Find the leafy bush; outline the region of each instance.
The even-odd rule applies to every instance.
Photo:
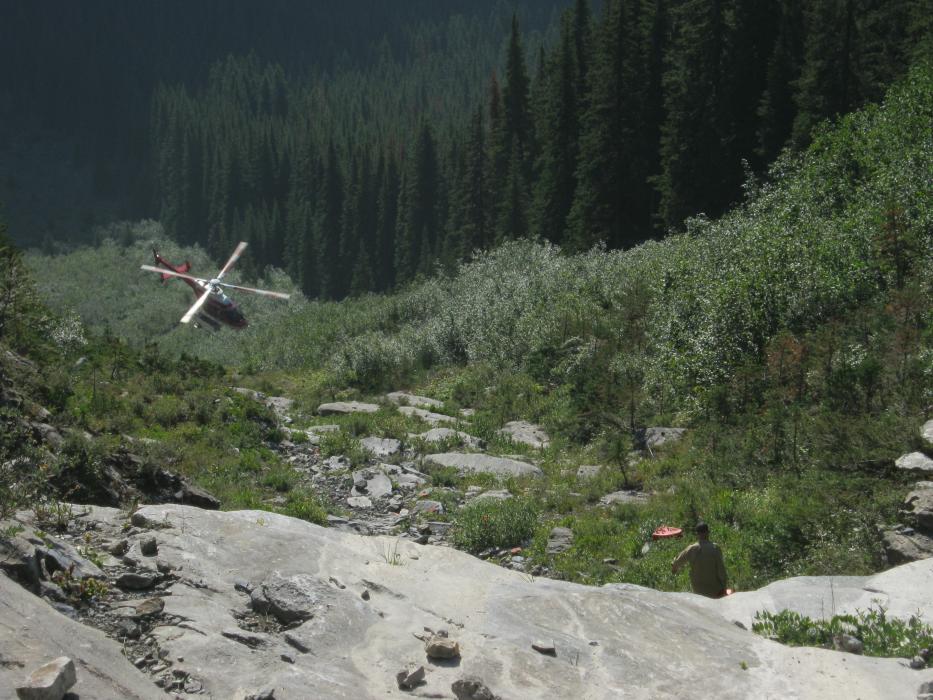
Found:
[[[538,514],[538,507],[531,499],[515,498],[507,500],[482,499],[465,506],[457,513],[452,530],[452,541],[459,547],[475,553],[491,547],[510,547],[520,545],[531,537],[534,532]]]
[[[870,656],[911,658],[918,655],[920,650],[933,648],[933,628],[923,622],[917,614],[906,620],[888,617],[884,608],[880,606],[865,611],[858,611],[853,615],[835,615],[829,620],[814,620],[793,611],[787,610],[774,614],[767,611],[757,611],[752,628],[754,632],[792,646],[820,646],[828,648],[833,647],[833,638],[841,634],[850,634],[864,643],[864,654]]]

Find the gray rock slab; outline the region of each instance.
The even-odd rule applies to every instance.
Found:
[[[526,421],[510,421],[502,428],[497,432],[515,443],[521,443],[537,449],[544,449],[550,445],[550,438],[546,432],[539,426]]]
[[[50,574],[56,571],[71,571],[71,575],[77,579],[94,578],[105,579],[103,571],[95,564],[81,555],[76,548],[67,543],[56,540],[50,540],[49,544],[35,547],[36,557],[43,560],[47,570]]]
[[[513,459],[497,457],[483,454],[451,453],[425,455],[424,462],[440,466],[457,468],[461,473],[488,473],[503,477],[514,476],[527,476],[540,477],[544,474],[537,466]]]
[[[476,493],[471,501],[493,500],[504,501],[513,498],[513,494],[507,490],[489,490]]]
[[[412,394],[407,392],[396,391],[386,394],[386,398],[393,403],[400,405],[404,405],[430,409],[443,407],[443,402],[432,398]]]
[[[433,412],[423,409],[411,406],[399,406],[398,411],[407,416],[417,417],[423,421],[432,425],[447,424],[454,424],[458,422],[458,419],[447,415]]]
[[[485,449],[486,444],[485,441],[470,435],[462,431],[458,431],[450,428],[441,427],[432,429],[423,433],[414,435],[427,443],[436,443],[444,441],[458,441],[467,448],[480,450]]]
[[[620,504],[632,504],[641,505],[647,503],[649,497],[646,493],[633,490],[621,490],[606,495],[600,498],[601,505],[610,506]]]
[[[445,513],[443,504],[438,501],[428,499],[424,499],[416,502],[411,509],[413,513],[437,514],[441,514]]]
[[[323,416],[330,415],[343,415],[355,413],[374,413],[378,411],[379,406],[375,404],[366,403],[354,401],[348,402],[339,402],[325,403],[320,405],[317,410],[318,414]]]
[[[361,447],[366,450],[374,456],[383,459],[397,455],[401,450],[401,441],[391,438],[367,437],[360,440]]]
[[[66,655],[75,661],[76,683],[70,690],[76,697],[100,700],[158,700],[166,697],[162,691],[154,686],[150,678],[135,668],[122,654],[120,644],[99,631],[74,621],[56,611],[43,600],[33,595],[5,576],[0,576],[0,697],[16,698],[14,689],[22,685],[31,671],[58,657]]]
[[[714,601],[687,593],[664,593],[629,585],[593,587],[523,575],[447,547],[437,547],[389,537],[364,538],[265,511],[225,512],[166,505],[143,507],[145,515],[172,525],[160,533],[160,551],[187,579],[207,583],[201,588],[179,580],[165,598],[167,620],[184,620],[180,625],[162,624],[151,631],[169,660],[184,657],[184,668],[196,669],[206,697],[240,699],[262,687],[276,687],[276,697],[354,700],[400,697],[394,673],[424,659],[424,645],[413,633],[450,628],[462,650],[461,663],[432,663],[424,692],[449,694],[453,683],[467,674],[477,674],[504,699],[527,700],[546,698],[633,699],[688,697],[742,700],[749,698],[857,698],[873,700],[915,696],[919,685],[933,680],[933,670],[910,671],[898,660],[849,655],[822,649],[785,647],[735,626],[734,619],[749,623],[756,610],[794,608],[815,617],[828,610],[843,612],[869,608],[873,597],[882,599],[890,614],[905,618],[916,612],[930,620],[933,559],[906,565],[873,577],[809,577],[790,581],[786,588],[768,588]],[[300,573],[324,582],[333,576],[348,586],[344,591],[326,583],[328,599],[298,630],[311,653],[299,654],[278,634],[270,634],[268,646],[252,649],[220,634],[237,627],[235,615],[245,611],[245,597],[233,588],[234,579],[261,581],[278,568],[286,578]],[[9,660],[24,626],[29,635],[36,620],[7,627],[6,596],[0,594],[0,648]],[[529,646],[536,639],[554,643],[557,658],[540,655]],[[397,547],[401,565],[382,560],[383,547]],[[294,663],[282,663],[282,653],[293,655]],[[358,594],[365,589],[372,595],[367,602]],[[110,697],[88,692],[85,697]]]
[[[645,443],[647,447],[652,449],[676,442],[681,439],[687,430],[682,428],[660,427],[650,427],[645,429]]]
[[[933,459],[931,459],[921,452],[912,452],[902,456],[895,461],[895,467],[898,469],[924,475],[933,475]]]

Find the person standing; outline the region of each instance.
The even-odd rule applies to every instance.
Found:
[[[691,585],[694,593],[713,598],[718,598],[726,595],[727,583],[727,577],[722,553],[720,547],[709,540],[709,526],[704,522],[699,522],[695,529],[698,541],[692,544],[679,553],[672,563],[672,573],[676,574],[689,563]]]

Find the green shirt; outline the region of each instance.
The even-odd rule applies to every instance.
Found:
[[[722,553],[718,545],[707,540],[701,540],[684,549],[674,560],[672,565],[675,573],[689,563],[690,567],[690,576],[693,593],[715,598],[720,597],[727,587],[727,578]]]

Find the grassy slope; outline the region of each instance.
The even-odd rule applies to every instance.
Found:
[[[187,350],[262,376],[244,379],[292,394],[307,408],[321,399],[412,385],[447,401],[451,410],[465,404],[479,409],[472,430],[489,439],[505,419],[540,419],[556,436],[555,446],[543,454],[544,484],[512,484],[537,502],[540,516],[529,551],[543,562],[545,534],[554,523],[571,524],[577,537],[572,551],[548,563],[568,577],[589,581],[626,580],[662,588],[684,587],[667,572],[673,544],[640,551],[648,533],[659,523],[687,524],[700,515],[711,522],[739,588],[798,573],[864,573],[882,566],[877,525],[890,522],[909,483],[889,470],[891,459],[918,445],[917,427],[933,403],[933,324],[929,270],[933,261],[933,206],[930,196],[933,167],[933,70],[920,67],[890,93],[884,105],[863,110],[822,131],[805,155],[776,162],[767,186],[749,185],[748,201],[718,222],[695,219],[678,235],[628,251],[600,251],[569,257],[548,245],[518,241],[478,257],[449,278],[430,280],[390,297],[369,297],[331,305],[296,300],[286,307],[244,300],[254,325],[243,334],[193,334],[170,325],[186,304],[182,294],[157,290],[128,270],[146,258],[146,240],[58,259],[29,257],[42,288],[55,305],[83,300],[85,319],[138,343],[156,340],[168,351]],[[666,454],[621,472],[631,440],[627,426],[675,423],[692,427],[689,438]],[[593,508],[595,498],[629,479],[659,494],[648,507]],[[575,466],[596,461],[612,466],[596,483],[576,483]],[[403,427],[379,415],[355,429],[393,434]],[[514,452],[516,448],[493,441],[493,450]],[[120,274],[85,273],[89,266]],[[602,563],[617,558],[621,572]],[[199,269],[210,264],[191,253]]]

